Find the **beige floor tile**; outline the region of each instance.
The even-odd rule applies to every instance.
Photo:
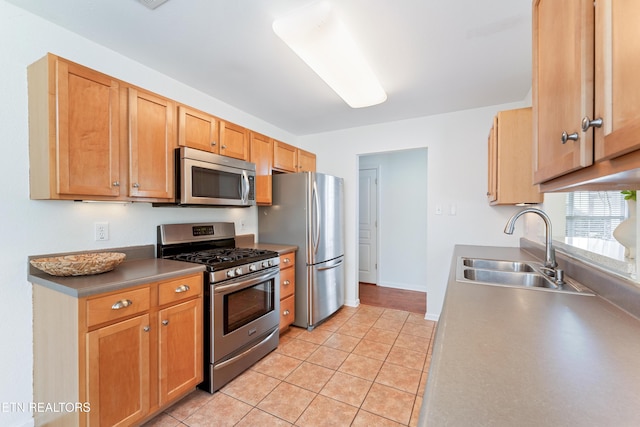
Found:
[[[254,408],[239,422],[234,427],[256,427],[260,426],[279,427],[283,427],[292,426],[292,424],[288,422],[261,410],[256,408]]]
[[[362,313],[358,312],[349,319],[349,323],[355,323],[370,327],[380,318],[380,314],[374,314]]]
[[[166,413],[162,413],[151,420],[143,425],[143,427],[175,427],[184,425],[180,421],[174,418]]]
[[[346,335],[353,336],[359,338],[363,338],[371,327],[366,325],[354,323],[347,322],[339,328],[336,332]]]
[[[421,371],[423,369],[425,361],[427,354],[416,351],[410,350],[405,348],[394,346],[389,353],[386,362],[392,363],[408,368],[419,370]]]
[[[393,344],[398,336],[398,332],[394,331],[376,328],[375,327],[370,329],[364,337],[364,339],[383,343],[388,344]]]
[[[429,339],[418,337],[404,333],[400,333],[394,343],[394,346],[416,351],[427,353],[429,345]]]
[[[363,339],[355,348],[352,353],[363,356],[380,360],[385,360],[392,346],[388,344]]]
[[[374,383],[361,407],[361,409],[406,425],[409,423],[415,398],[414,394],[408,393],[382,384]]]
[[[196,411],[212,399],[214,395],[202,390],[197,389],[191,393],[166,410],[166,412],[173,417],[181,421],[185,419]]]
[[[322,330],[323,331],[335,332],[348,321],[348,317],[342,316],[344,317],[332,317],[322,322],[321,324],[314,328],[314,331]]]
[[[378,316],[383,314],[385,310],[385,308],[381,307],[366,305],[360,305],[357,309],[358,313],[377,314]]]
[[[376,323],[372,326],[381,329],[389,330],[393,331],[400,332],[404,324],[404,321],[389,319],[382,317],[376,321]]]
[[[417,395],[418,396],[422,397],[424,394],[428,377],[428,372],[422,372],[421,377],[420,383],[418,388]]]
[[[263,400],[256,407],[268,413],[292,423],[294,423],[309,405],[316,395],[315,393],[309,391],[294,385],[283,382],[277,387]]]
[[[252,408],[252,406],[221,393],[216,393],[213,398],[184,421],[184,423],[190,427],[233,426],[245,416]]]
[[[253,370],[248,370],[221,389],[221,392],[251,405],[255,406],[279,384],[281,380],[272,377]]]
[[[422,373],[422,371],[420,370],[411,369],[385,362],[381,368],[378,375],[375,379],[375,382],[381,384],[389,386],[415,395],[419,386]]]
[[[251,367],[250,369],[278,379],[284,379],[303,362],[301,360],[275,352],[272,352],[264,358]]]
[[[275,352],[299,359],[304,360],[316,350],[320,345],[310,342],[296,338],[289,341],[283,345],[279,345]]]
[[[406,320],[407,323],[414,323],[425,324],[434,325],[435,322],[428,320],[427,321],[424,317],[424,313],[410,313],[407,319]]]
[[[371,381],[360,378],[340,372],[336,372],[334,376],[329,381],[321,391],[320,394],[324,396],[328,397],[353,406],[360,406],[364,400],[372,384]]]
[[[300,333],[297,337],[298,339],[310,342],[319,345],[324,343],[333,333],[332,331],[319,329],[315,329],[312,331],[304,331]]]
[[[384,361],[354,354],[350,354],[337,371],[372,381],[376,378],[381,367]]]
[[[410,427],[417,427],[419,418],[420,410],[422,403],[423,399],[421,398],[416,398],[412,412],[412,413],[409,424]]]
[[[380,316],[384,319],[386,319],[405,322],[409,316],[410,313],[406,311],[391,309],[385,309],[384,313]]]
[[[324,346],[320,346],[316,351],[307,358],[307,362],[308,362],[320,365],[330,369],[337,370],[347,357],[348,357],[349,353],[344,351],[339,350]]]
[[[338,333],[334,333],[330,338],[325,341],[323,345],[340,350],[350,352],[353,350],[360,341],[360,338],[355,337]]]
[[[352,427],[397,427],[404,425],[391,420],[369,412],[360,409],[357,414],[351,426]]]
[[[318,365],[306,362],[304,362],[286,378],[285,381],[313,392],[318,393],[325,385],[334,374],[334,370]]]
[[[423,369],[424,372],[428,372],[430,367],[431,359],[431,354],[428,354],[426,358],[425,363]]]
[[[311,403],[296,422],[296,425],[307,427],[324,427],[349,426],[353,420],[358,411],[357,407],[319,395]]]
[[[432,325],[413,323],[405,323],[402,328],[401,333],[407,334],[419,337],[426,339],[430,339],[432,335],[433,331],[433,327]]]

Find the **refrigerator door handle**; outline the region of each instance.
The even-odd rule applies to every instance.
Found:
[[[314,226],[315,230],[315,234],[313,237],[313,254],[316,255],[318,250],[320,235],[320,229],[319,206],[319,199],[317,187],[317,184],[314,180],[313,185],[313,191],[312,195],[313,199],[313,206],[315,213],[315,222]]]
[[[340,261],[330,266],[322,267],[320,267],[316,270],[320,271],[329,270],[337,267],[343,264],[344,260],[345,259],[341,259]]]

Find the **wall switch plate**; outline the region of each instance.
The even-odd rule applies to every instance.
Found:
[[[95,241],[104,241],[109,240],[109,223],[107,222],[97,222],[94,224],[95,234]]]

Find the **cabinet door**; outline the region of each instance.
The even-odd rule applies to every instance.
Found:
[[[128,426],[147,415],[149,408],[149,351],[149,314],[140,316],[89,332],[87,336],[87,375],[88,401],[92,407],[89,414],[89,426]]]
[[[640,80],[637,73],[640,68],[640,26],[637,21],[640,14],[640,3],[636,0],[598,0],[595,7],[596,31],[595,39],[596,65],[595,72],[596,104],[595,117],[604,119],[602,128],[595,128],[595,159],[600,160],[612,158],[640,148]]]
[[[56,66],[57,88],[49,88],[56,91],[57,135],[57,193],[62,194],[97,196],[119,196],[119,86],[117,81],[100,73],[58,58],[55,62]]]
[[[592,117],[593,107],[593,82],[594,52],[593,43],[594,9],[592,0],[568,0],[564,1],[544,0],[536,0],[533,5],[533,89],[535,165],[534,183],[540,183],[593,164],[593,133],[581,133],[581,119],[586,116]],[[569,137],[563,140],[563,134]]]
[[[220,154],[226,156],[240,159],[245,161],[249,159],[249,139],[248,130],[238,125],[228,122],[220,121]]]
[[[298,149],[297,157],[298,159],[298,167],[297,171],[300,172],[306,172],[304,171],[315,172],[316,170],[316,155],[304,150]]]
[[[290,172],[297,172],[297,152],[296,147],[290,145],[276,140],[274,140],[274,168],[280,170]]]
[[[178,145],[211,152],[215,153],[219,153],[218,134],[218,121],[215,117],[184,106],[178,106]]]
[[[159,199],[172,199],[174,195],[174,182],[173,178],[174,164],[175,133],[174,128],[174,111],[175,107],[173,101],[133,88],[129,88],[129,130],[130,170],[129,196]]]
[[[262,205],[271,205],[272,201],[272,179],[273,157],[273,139],[251,131],[250,148],[250,161],[256,164],[256,203]]]
[[[203,342],[202,331],[203,327],[202,310],[202,297],[161,310],[159,318],[160,340],[159,364],[160,368],[160,401],[161,405],[174,399],[201,382],[203,377]]]

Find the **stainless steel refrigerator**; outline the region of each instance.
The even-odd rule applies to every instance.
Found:
[[[259,241],[263,243],[296,244],[299,248],[296,254],[295,297],[295,316],[294,325],[311,329],[335,312],[344,304],[344,245],[343,178],[319,173],[303,172],[292,174],[277,174],[273,176],[272,206],[259,208]]]

